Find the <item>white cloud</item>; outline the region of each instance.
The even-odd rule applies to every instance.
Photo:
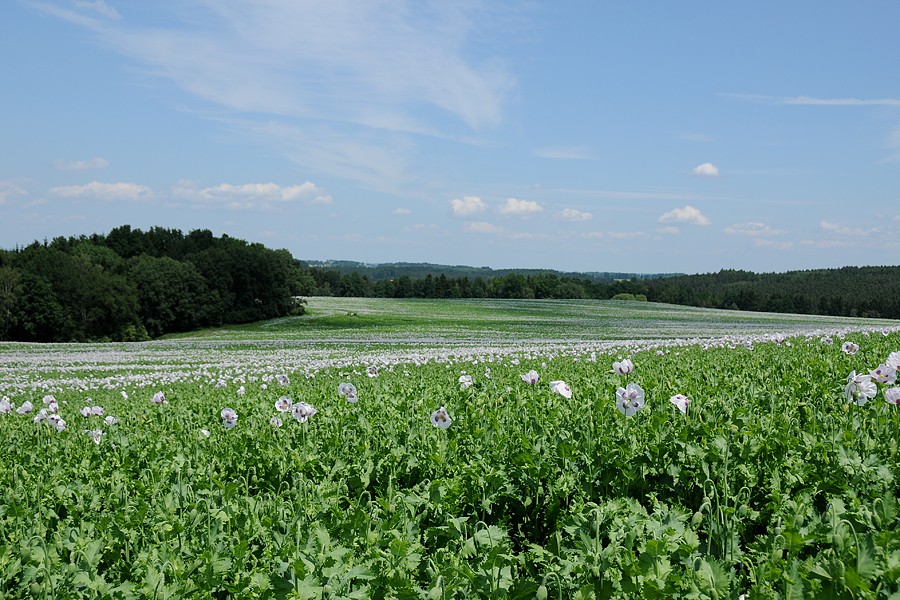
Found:
[[[501,233],[502,229],[491,223],[480,221],[482,222],[466,222],[464,230],[466,233],[489,234]]]
[[[136,201],[148,199],[154,195],[152,190],[146,186],[129,182],[107,183],[94,181],[87,184],[56,187],[48,191],[51,195],[63,197],[92,197],[104,200],[127,200]]]
[[[757,94],[723,93],[719,95],[754,102],[768,104],[817,106],[889,106],[893,107],[900,106],[900,99],[890,98],[856,98],[852,97],[836,98],[821,98],[806,96],[787,96],[783,97]]]
[[[392,215],[401,216],[409,215],[413,212],[410,209],[406,208],[397,208],[392,211]]]
[[[711,221],[696,208],[688,205],[682,208],[676,208],[662,215],[658,218],[658,222],[665,223],[671,222],[692,224],[701,226],[710,225]]]
[[[708,163],[703,163],[697,166],[692,170],[692,174],[700,176],[709,177],[717,177],[720,173],[718,168],[714,164],[707,162]]]
[[[587,221],[592,219],[592,214],[588,212],[584,212],[576,209],[566,208],[558,214],[558,218],[565,221]]]
[[[312,182],[308,182],[286,187],[273,183],[250,183],[238,185],[224,183],[204,188],[196,188],[192,182],[179,182],[171,191],[175,198],[188,200],[200,203],[221,205],[231,209],[244,209],[267,208],[278,203],[298,203],[310,205],[331,204],[332,197]]]
[[[882,233],[885,230],[881,227],[875,227],[866,229],[855,227],[851,227],[823,220],[819,225],[823,230],[834,233],[838,235],[850,238],[855,238],[868,237]]]
[[[452,199],[449,201],[454,216],[464,217],[480,213],[487,209],[487,205],[477,196],[466,196],[461,199]]]
[[[891,163],[900,162],[900,127],[895,127],[888,136],[883,146],[889,151],[889,155],[879,161],[881,163]]]
[[[723,230],[726,234],[753,237],[766,237],[782,235],[786,231],[773,228],[763,223],[757,222],[749,222],[731,225]]]
[[[758,247],[765,248],[769,248],[779,250],[787,250],[794,247],[794,243],[786,241],[778,242],[772,240],[759,238],[753,239],[753,244]]]
[[[116,10],[116,9],[110,6],[103,0],[95,0],[91,1],[87,0],[75,0],[75,6],[79,8],[92,10],[107,18],[115,20],[121,19],[121,15]]]
[[[680,233],[680,229],[676,226],[667,226],[665,227],[657,228],[656,232],[663,234],[672,235],[676,235]]]
[[[499,211],[500,213],[508,215],[526,215],[538,213],[543,211],[543,207],[535,201],[521,200],[513,198],[508,198],[504,204],[500,206]]]
[[[191,94],[231,110],[329,119],[394,130],[421,131],[419,114],[423,106],[437,108],[473,129],[500,123],[505,93],[513,86],[513,78],[495,59],[471,60],[471,42],[474,37],[483,45],[482,34],[504,18],[503,11],[475,3],[409,3],[403,0],[306,2],[291,0],[267,0],[263,2],[185,1],[180,11],[170,11],[168,20],[141,27],[133,22],[93,21],[80,14],[49,4],[35,4],[39,10],[90,28],[115,50],[147,66],[153,74],[173,81]],[[80,1],[80,6],[112,18],[116,13],[104,1]]]
[[[595,158],[590,149],[585,146],[559,146],[557,147],[549,147],[539,148],[534,151],[535,155],[544,158],[570,160],[591,160]]]
[[[0,180],[0,205],[7,204],[8,200],[15,196],[26,196],[28,195],[27,191],[14,182]]]
[[[57,169],[65,171],[81,171],[106,168],[109,164],[107,160],[99,157],[96,157],[88,160],[74,161],[56,161],[54,164]]]

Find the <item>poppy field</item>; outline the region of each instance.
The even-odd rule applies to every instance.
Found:
[[[711,598],[900,598],[900,384],[900,325],[896,322],[739,313],[611,301],[392,301],[373,299],[314,298],[305,316],[145,343],[32,345],[0,343],[0,598]]]

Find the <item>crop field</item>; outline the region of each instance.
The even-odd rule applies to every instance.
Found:
[[[900,384],[900,322],[746,313],[616,301],[403,300],[310,298],[307,315],[141,343],[39,345],[0,343],[0,598],[294,598],[711,598],[845,598],[900,599]]]

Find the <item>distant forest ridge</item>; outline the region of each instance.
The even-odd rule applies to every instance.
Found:
[[[488,267],[401,262],[373,264],[346,260],[304,260],[305,264],[313,268],[331,269],[343,274],[355,272],[366,276],[373,281],[381,281],[399,278],[404,275],[413,279],[424,278],[429,275],[436,277],[443,275],[449,278],[492,278],[503,277],[514,273],[524,275],[544,275],[551,274],[560,277],[572,277],[586,279],[596,282],[609,282],[619,280],[635,280],[652,279],[684,275],[680,273],[659,273],[655,274],[616,272],[567,272],[550,269],[528,269],[518,268],[496,269]]]
[[[457,297],[634,299],[718,309],[896,319],[900,319],[900,266],[872,266],[790,271],[781,273],[760,273],[728,269],[706,274],[641,274],[608,272],[568,273],[549,270],[509,269],[497,270],[486,268],[408,263],[373,265],[348,261],[312,262],[308,273],[316,280],[319,294],[336,295],[391,297]]]
[[[407,263],[372,265],[344,262],[312,265],[296,259],[287,249],[275,250],[224,235],[217,237],[207,230],[182,231],[157,227],[144,231],[125,225],[102,234],[61,237],[10,250],[0,250],[0,340],[55,342],[107,340],[143,340],[176,332],[304,314],[304,296],[419,298],[625,299],[737,310],[900,319],[900,266],[858,267],[759,274],[735,269],[700,275],[637,274],[608,272],[568,273],[537,269],[499,269]]]

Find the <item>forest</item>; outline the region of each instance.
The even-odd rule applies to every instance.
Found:
[[[764,274],[735,270],[693,275],[598,273],[577,274],[545,270],[508,270],[408,263],[374,266],[361,263],[307,263],[296,259],[286,250],[273,250],[224,235],[217,237],[207,230],[182,231],[157,227],[144,231],[125,225],[104,234],[54,239],[11,250],[0,250],[0,340],[43,342],[97,341],[138,341],[208,327],[245,323],[303,313],[305,296],[416,298],[610,299],[638,300],[734,310],[900,319],[900,266],[852,267]]]
[[[185,235],[178,230],[155,227],[146,232],[122,225],[106,234],[53,239],[49,242],[35,242],[24,248],[0,252],[0,339],[39,342],[70,342],[114,340],[139,341],[171,333],[227,324],[244,323],[283,316],[303,311],[297,300],[304,286],[305,271],[287,250],[273,250],[226,236],[216,237],[208,230],[195,230]]]

